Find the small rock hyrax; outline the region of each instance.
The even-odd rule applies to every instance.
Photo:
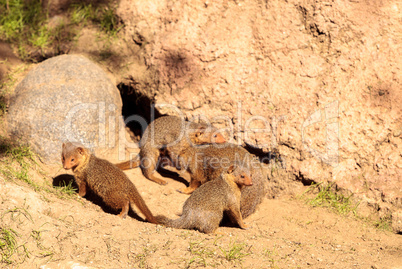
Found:
[[[157,221],[165,226],[182,229],[196,229],[204,233],[212,233],[216,231],[225,213],[229,216],[233,223],[237,223],[241,229],[247,229],[240,212],[240,203],[241,189],[246,186],[251,186],[252,182],[247,172],[242,168],[232,165],[217,178],[202,185],[194,191],[190,197],[184,202],[182,214],[180,218],[173,220],[161,215],[156,216]]]
[[[140,166],[145,177],[159,184],[164,185],[168,183],[159,176],[155,175],[159,159],[162,155],[169,157],[172,165],[179,169],[177,158],[182,152],[193,145],[198,145],[212,143],[222,143],[226,142],[221,133],[215,128],[203,123],[197,123],[186,121],[176,116],[164,116],[156,119],[147,126],[140,141],[140,153],[135,159],[116,164],[120,169],[125,170]]]
[[[62,145],[62,160],[63,168],[67,170],[72,169],[77,184],[79,189],[79,194],[81,197],[85,196],[88,187],[97,195],[102,198],[106,204],[116,210],[121,209],[120,217],[125,218],[129,210],[130,204],[135,204],[149,222],[157,224],[157,222],[133,183],[128,178],[123,171],[108,161],[103,159],[98,158],[92,154],[84,147],[69,142]]]

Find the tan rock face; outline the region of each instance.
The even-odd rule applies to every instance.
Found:
[[[339,187],[348,189],[360,197],[371,197],[379,203],[385,201],[393,208],[401,207],[402,188],[401,131],[402,126],[401,109],[401,37],[402,27],[400,23],[402,7],[398,1],[353,2],[349,1],[324,2],[308,1],[286,1],[252,2],[234,1],[223,3],[211,1],[147,1],[135,2],[122,0],[118,11],[119,15],[127,26],[124,31],[128,40],[133,40],[132,47],[141,46],[143,61],[148,68],[147,75],[131,73],[140,92],[154,99],[157,104],[167,103],[176,105],[183,113],[190,117],[201,114],[229,128],[228,137],[241,143],[245,142],[267,152],[276,147],[286,161],[287,172],[314,181],[336,181]]]

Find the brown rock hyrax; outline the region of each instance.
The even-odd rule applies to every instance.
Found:
[[[79,194],[81,197],[85,196],[88,187],[97,195],[109,206],[117,210],[122,209],[119,217],[126,218],[130,205],[135,204],[149,222],[157,224],[156,220],[150,211],[134,185],[121,170],[107,160],[100,159],[93,155],[84,147],[68,142],[62,145],[62,163],[65,170],[72,169],[77,184],[79,189]]]
[[[189,122],[175,116],[164,116],[154,120],[146,129],[140,141],[140,153],[135,159],[117,164],[115,165],[123,170],[134,168],[140,166],[145,177],[155,182],[164,185],[168,183],[159,176],[155,175],[160,157],[164,155],[169,158],[172,165],[180,169],[177,163],[177,157],[181,152],[194,144],[198,145],[210,143],[225,143],[224,137],[219,133],[217,129],[206,124],[200,123]]]
[[[254,213],[257,207],[263,200],[267,192],[267,175],[257,157],[251,154],[243,148],[234,144],[228,143],[216,145],[206,145],[195,147],[188,147],[179,157],[179,163],[183,170],[189,172],[191,179],[189,187],[178,190],[180,192],[190,194],[198,187],[206,182],[216,178],[231,165],[235,164],[249,171],[253,182],[252,186],[242,189],[241,204],[241,209],[242,217],[245,218]]]
[[[182,214],[180,218],[173,220],[161,215],[156,216],[157,220],[165,226],[182,229],[196,229],[204,233],[212,233],[216,231],[224,215],[224,213],[228,215],[233,222],[238,224],[241,229],[247,229],[240,212],[240,203],[241,189],[245,186],[252,186],[252,181],[248,174],[248,170],[232,165],[217,178],[204,184],[194,191],[190,197],[184,202]]]

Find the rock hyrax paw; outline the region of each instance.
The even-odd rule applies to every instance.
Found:
[[[251,226],[247,225],[246,226],[245,222],[241,228],[245,230],[247,230],[251,228]]]
[[[186,189],[188,188],[183,188],[181,189],[177,189],[176,191],[183,194],[187,194],[189,195],[193,192],[192,191],[190,192]]]

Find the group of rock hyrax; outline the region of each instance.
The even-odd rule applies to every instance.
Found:
[[[241,147],[227,142],[217,129],[206,124],[190,122],[175,116],[163,116],[153,121],[146,129],[140,141],[140,153],[135,159],[114,165],[106,160],[100,159],[91,154],[88,149],[70,142],[64,143],[62,147],[62,161],[64,169],[72,169],[79,191],[79,196],[85,196],[88,187],[109,206],[117,210],[121,209],[119,216],[123,218],[127,216],[130,204],[134,203],[144,215],[149,222],[175,228],[188,229],[196,229],[205,233],[212,233],[216,231],[224,215],[228,216],[231,221],[243,229],[248,228],[242,220],[255,212],[256,208],[262,201],[266,193],[266,181],[261,164],[257,158]],[[180,218],[173,220],[161,215],[155,217],[149,209],[133,183],[128,178],[122,170],[126,170],[140,166],[145,177],[161,185],[168,183],[154,173],[160,164],[173,166],[178,170],[189,173],[191,177],[189,186],[178,191],[182,193],[192,195],[184,202],[183,211]],[[165,162],[159,162],[162,157]]]

